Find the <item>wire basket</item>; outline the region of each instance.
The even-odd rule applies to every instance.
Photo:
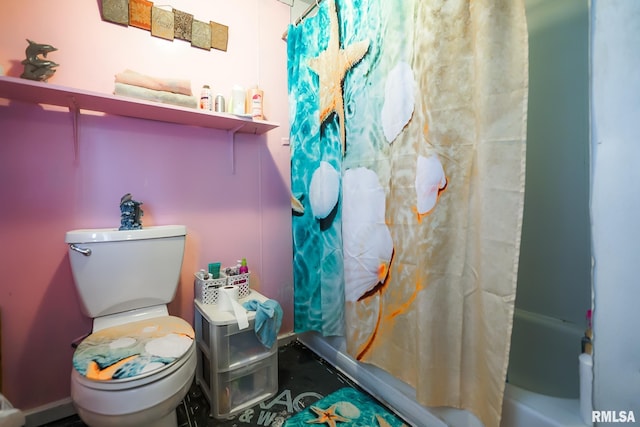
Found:
[[[250,295],[249,277],[251,273],[246,273],[229,276],[221,272],[219,279],[204,279],[202,271],[195,273],[195,298],[200,302],[204,304],[217,304],[219,299],[219,289],[225,286],[237,286],[238,288],[239,298],[244,298]]]
[[[200,302],[206,304],[217,304],[219,296],[219,288],[223,287],[227,285],[227,277],[224,273],[220,272],[220,278],[216,279],[211,278],[207,279],[203,279],[203,272],[198,272],[194,274],[195,278],[195,298]]]
[[[250,279],[250,272],[246,273],[234,275],[227,276],[227,285],[236,286],[239,288],[239,298],[247,297],[250,293],[250,285],[249,287]]]

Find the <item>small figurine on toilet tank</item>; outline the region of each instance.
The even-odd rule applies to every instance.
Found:
[[[144,215],[143,211],[140,207],[143,203],[132,199],[132,195],[128,193],[122,196],[120,203],[121,219],[121,224],[119,230],[131,230],[142,229],[141,217]]]

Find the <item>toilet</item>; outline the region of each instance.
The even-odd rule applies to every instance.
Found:
[[[177,427],[176,409],[192,384],[196,365],[196,354],[193,328],[183,319],[169,315],[167,305],[174,298],[178,283],[184,251],[186,227],[179,225],[149,227],[137,230],[93,229],[72,230],[66,233],[65,241],[69,246],[69,257],[74,280],[84,314],[93,319],[92,333],[79,343],[73,357],[73,370],[71,376],[71,397],[78,414],[84,423],[92,427]]]

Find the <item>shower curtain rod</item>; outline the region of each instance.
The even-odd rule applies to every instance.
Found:
[[[300,15],[292,25],[296,26],[302,22],[313,10],[319,7],[319,4],[324,0],[315,0],[315,2],[310,4],[306,10]],[[285,31],[282,36],[282,40],[286,41],[287,40],[288,30],[285,30]]]

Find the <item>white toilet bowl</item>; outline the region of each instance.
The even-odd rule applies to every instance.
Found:
[[[192,342],[188,349],[176,360],[161,368],[145,373],[141,373],[129,378],[102,380],[90,379],[74,368],[71,377],[71,396],[78,414],[85,423],[92,427],[177,427],[177,419],[175,410],[187,393],[193,381],[196,364],[195,342]],[[125,333],[124,339],[131,339]]]
[[[93,319],[92,333],[79,344],[73,356],[73,370],[71,376],[71,396],[80,418],[91,427],[177,427],[176,409],[192,384],[196,367],[195,334],[191,325],[183,319],[169,315],[167,304],[173,300],[178,286],[186,236],[186,226],[168,225],[133,230],[105,229],[84,229],[68,231],[64,241],[69,244],[69,258],[83,313]]]

